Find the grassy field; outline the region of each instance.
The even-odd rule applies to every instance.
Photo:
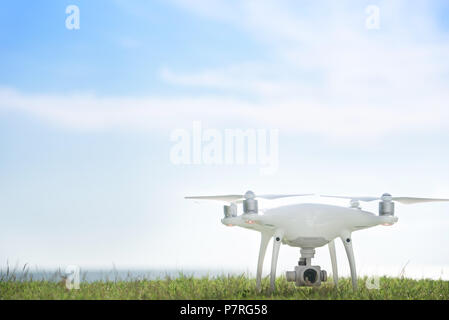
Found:
[[[181,275],[173,279],[168,277],[163,279],[157,280],[100,281],[89,283],[81,282],[79,290],[68,290],[65,286],[65,282],[43,281],[22,281],[12,278],[0,280],[0,299],[124,299],[191,299],[195,300],[208,299],[312,299],[426,299],[449,300],[449,281],[437,280],[415,280],[403,278],[380,278],[380,288],[368,290],[365,284],[367,279],[359,279],[359,288],[355,293],[352,289],[350,279],[340,279],[338,290],[334,288],[332,281],[328,281],[319,288],[298,288],[283,277],[277,279],[277,289],[275,293],[269,293],[269,284],[268,279],[264,279],[262,293],[256,293],[254,279],[250,279],[245,276],[230,276],[195,278]]]

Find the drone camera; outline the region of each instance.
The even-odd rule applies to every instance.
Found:
[[[327,281],[327,273],[325,270],[321,270],[321,266],[308,266],[300,265],[295,267],[295,271],[286,271],[286,278],[288,282],[295,282],[297,286],[320,286],[322,282]]]

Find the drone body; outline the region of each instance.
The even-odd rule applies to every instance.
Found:
[[[308,248],[314,248],[324,246],[334,239],[345,234],[383,224],[392,224],[397,222],[398,218],[393,216],[378,216],[366,211],[360,209],[350,208],[321,204],[295,204],[275,208],[262,211],[264,215],[256,214],[246,214],[236,217],[230,217],[222,219],[222,223],[226,225],[234,225],[263,232],[272,232],[277,229],[283,229],[283,243],[293,247]]]
[[[269,241],[273,238],[273,251],[271,264],[270,285],[273,291],[275,285],[276,269],[280,246],[282,244],[300,248],[301,257],[294,271],[288,271],[286,275],[288,281],[294,282],[299,286],[319,286],[322,282],[327,280],[327,273],[319,267],[311,265],[311,260],[314,256],[316,248],[328,245],[331,259],[333,277],[335,286],[338,282],[338,273],[334,240],[340,238],[345,248],[350,266],[353,288],[357,289],[357,276],[351,236],[352,232],[380,225],[391,225],[397,222],[398,218],[394,216],[395,207],[393,201],[409,204],[424,202],[449,201],[448,199],[406,198],[400,198],[385,194],[381,198],[371,197],[337,197],[351,200],[350,207],[344,207],[321,204],[298,204],[282,206],[265,210],[261,210],[263,214],[259,214],[258,203],[253,192],[249,191],[244,195],[188,197],[189,199],[225,201],[229,204],[224,206],[225,217],[220,221],[227,226],[237,226],[260,232],[261,236],[257,273],[257,287],[260,291],[263,262]],[[379,215],[364,211],[360,207],[359,201],[374,201],[379,199]],[[274,199],[288,197],[307,196],[303,195],[262,195],[256,198]],[[237,216],[237,207],[238,203],[243,203],[243,214]]]

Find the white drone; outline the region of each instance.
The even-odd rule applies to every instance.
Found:
[[[328,245],[330,254],[334,284],[338,285],[338,273],[334,240],[339,236],[344,245],[349,262],[353,288],[357,290],[357,277],[351,237],[352,232],[380,225],[392,225],[397,222],[398,218],[394,216],[395,206],[395,201],[405,204],[412,204],[430,202],[449,201],[449,199],[438,199],[403,197],[393,197],[387,193],[379,197],[358,197],[324,196],[323,197],[350,199],[350,208],[323,204],[300,204],[286,205],[270,209],[263,210],[263,215],[259,214],[257,198],[262,199],[276,199],[290,197],[311,196],[311,194],[267,195],[256,196],[251,190],[242,195],[207,196],[187,197],[185,199],[208,200],[214,200],[228,203],[224,207],[224,218],[220,221],[227,226],[237,226],[261,232],[261,239],[256,280],[257,291],[261,289],[261,279],[263,263],[268,243],[273,236],[274,241],[271,266],[270,283],[271,290],[275,289],[276,266],[281,243],[294,247],[299,247],[301,256],[295,271],[288,271],[286,275],[287,281],[295,282],[297,286],[318,286],[327,279],[327,273],[318,266],[312,266],[311,261],[315,253],[315,248]],[[361,210],[360,201],[368,202],[373,201],[379,201],[379,215]],[[237,216],[237,206],[243,202],[243,214]]]

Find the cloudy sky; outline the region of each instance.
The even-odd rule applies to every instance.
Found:
[[[246,230],[224,227],[220,222],[223,213],[220,204],[188,202],[185,195],[242,193],[249,189],[259,193],[309,193],[361,195],[380,195],[386,191],[395,195],[449,197],[449,6],[446,1],[307,1],[174,0],[170,1],[117,0],[27,1],[4,1],[0,6],[0,219],[0,266],[25,263],[42,268],[55,268],[73,264],[88,268],[145,268],[255,271],[259,236]],[[398,274],[406,263],[409,276],[449,277],[449,206],[445,204],[397,206],[398,225],[358,232],[353,235],[357,263],[361,274]],[[271,174],[261,174],[260,163],[235,165],[175,164],[169,156],[174,146],[173,131],[193,132],[194,123],[223,134],[228,129],[279,130],[278,169]],[[282,247],[278,270],[292,269],[299,256],[298,249]],[[68,29],[66,8],[71,4],[79,7],[80,29]],[[316,263],[330,270],[327,248],[319,248]],[[341,244],[337,246],[341,273],[349,273]],[[369,6],[379,8],[378,28],[373,28]],[[272,207],[283,203],[273,201],[262,205]],[[347,201],[325,201],[346,206]],[[376,204],[364,206],[376,213]],[[315,197],[306,201],[324,201]]]

